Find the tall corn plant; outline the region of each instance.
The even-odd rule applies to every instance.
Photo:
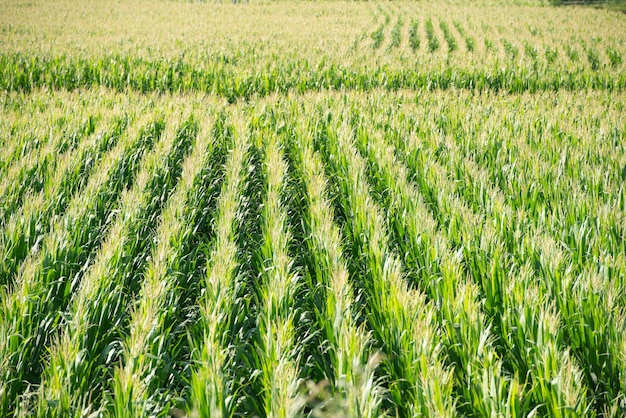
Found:
[[[125,313],[129,296],[133,294],[131,280],[143,271],[148,251],[148,243],[161,210],[178,178],[180,171],[180,163],[194,140],[197,122],[189,118],[177,132],[174,122],[169,125],[162,141],[158,142],[153,152],[145,156],[142,167],[132,188],[123,193],[120,210],[106,240],[95,257],[94,263],[83,279],[73,298],[67,315],[68,321],[61,334],[50,349],[51,355],[49,363],[44,371],[37,406],[39,413],[60,416],[97,409],[101,400],[102,390],[110,372],[111,361],[119,355],[119,347],[115,342],[125,325]]]
[[[500,193],[492,188],[484,172],[470,160],[456,161],[458,153],[456,142],[446,138],[450,152],[449,171],[455,173],[457,190],[470,204],[484,208],[487,202],[491,202],[482,230],[484,235],[492,238],[486,240],[497,244],[488,244],[483,251],[492,259],[491,266],[484,269],[486,275],[497,275],[499,281],[506,282],[507,271],[515,272],[516,279],[509,282],[502,293],[503,312],[501,316],[502,339],[511,356],[511,360],[522,375],[526,374],[529,380],[532,401],[538,405],[539,412],[545,409],[552,416],[578,416],[592,413],[587,398],[587,388],[581,372],[566,345],[561,318],[543,283],[538,283],[528,260],[524,260],[523,250],[515,249],[514,258],[518,258],[522,263],[517,270],[511,262],[507,263],[503,257],[497,255],[506,252],[507,242],[520,242],[515,238],[516,230],[508,226],[507,217],[515,222],[516,214],[505,202]],[[525,219],[519,219],[518,225],[524,223]],[[529,348],[528,341],[533,341]]]
[[[49,341],[58,326],[60,316],[83,273],[81,269],[86,268],[95,249],[110,224],[113,210],[117,203],[120,191],[134,178],[137,166],[137,159],[150,148],[162,129],[159,121],[144,125],[153,115],[147,114],[145,118],[124,134],[114,149],[98,166],[97,175],[92,177],[81,196],[76,196],[70,203],[64,216],[55,222],[50,233],[42,241],[42,251],[28,256],[15,282],[19,285],[11,292],[2,295],[3,308],[0,312],[0,362],[2,373],[0,381],[0,415],[10,415],[15,407],[17,398],[26,387],[26,382],[37,383],[41,369],[40,360]]]
[[[158,415],[169,411],[167,406],[172,396],[163,385],[168,381],[168,373],[163,371],[174,368],[167,359],[177,360],[174,337],[179,314],[183,311],[181,294],[192,285],[191,278],[194,274],[194,264],[201,217],[205,212],[196,207],[210,206],[212,202],[212,184],[205,181],[207,174],[219,178],[220,164],[220,155],[225,146],[219,138],[211,138],[209,127],[212,123],[212,118],[206,118],[200,127],[195,146],[182,165],[181,179],[163,211],[155,237],[157,244],[153,247],[139,296],[129,314],[129,332],[122,341],[122,366],[116,368],[113,376],[112,391],[106,407],[116,416],[135,416]]]
[[[387,374],[387,384],[395,413],[402,415],[422,415],[433,416],[454,414],[455,403],[452,397],[451,371],[443,366],[435,312],[420,292],[408,289],[401,273],[399,260],[390,250],[385,224],[379,208],[371,201],[364,163],[355,151],[348,126],[344,124],[337,130],[330,126],[322,127],[323,131],[317,141],[317,146],[323,155],[330,176],[335,179],[336,198],[345,219],[345,232],[355,264],[353,274],[361,279],[357,282],[367,301],[366,308],[368,322],[386,358],[381,367]]]
[[[32,108],[20,102],[20,111],[4,111],[2,130],[3,136],[2,144],[0,147],[0,174],[4,177],[14,164],[18,164],[21,159],[26,156],[37,152],[38,147],[45,146],[47,139],[53,139],[49,135],[43,138],[39,138],[36,130],[40,127],[32,124],[32,118],[37,117],[43,120],[48,120],[48,117],[34,112]],[[3,186],[3,190],[9,187],[10,182],[8,177],[5,186]]]
[[[399,253],[414,255],[412,259],[407,259],[407,264],[418,276],[430,297],[437,302],[441,327],[446,330],[446,350],[449,354],[458,384],[455,389],[461,394],[460,407],[472,415],[482,416],[503,415],[519,415],[521,411],[519,387],[503,376],[502,361],[494,347],[491,328],[484,314],[477,287],[463,272],[462,265],[450,248],[446,238],[439,234],[424,204],[419,197],[419,193],[408,181],[408,173],[395,158],[393,151],[378,135],[371,135],[362,127],[357,126],[357,144],[372,166],[371,177],[375,189],[385,191],[390,221]],[[419,259],[419,254],[428,254],[435,250],[435,259]]]
[[[519,236],[532,237],[532,239],[516,239],[511,233],[504,241],[521,264],[528,263],[532,266],[552,299],[557,301],[557,307],[563,320],[564,340],[568,342],[583,372],[590,395],[594,397],[597,411],[601,412],[605,406],[620,396],[619,370],[622,366],[618,363],[620,356],[615,353],[605,356],[619,346],[624,333],[618,331],[623,325],[623,318],[615,304],[618,293],[609,278],[600,281],[599,276],[609,272],[598,273],[595,262],[574,259],[562,250],[557,240],[563,228],[550,224],[553,210],[547,206],[560,206],[562,187],[557,188],[547,183],[540,194],[535,186],[540,178],[529,178],[529,173],[548,172],[551,168],[544,165],[540,169],[537,158],[530,161],[525,151],[507,151],[519,154],[515,164],[528,167],[524,169],[509,169],[510,174],[504,174],[503,167],[507,164],[502,160],[504,152],[497,153],[498,157],[486,157],[479,160],[481,165],[487,168],[483,175],[488,181],[481,192],[474,191],[474,195],[484,196],[483,191],[490,187],[499,188],[505,201],[511,204],[513,211],[525,210],[525,216],[516,223],[519,227],[508,227]],[[466,181],[466,190],[475,190],[476,182]],[[567,203],[568,212],[581,204],[577,202]],[[549,205],[541,195],[546,193],[552,195]],[[609,325],[600,329],[595,325],[605,322]],[[593,240],[583,247],[594,249]],[[480,153],[476,149],[470,157],[474,159]],[[581,239],[574,239],[580,243],[586,240],[584,232]],[[576,187],[567,186],[568,194]],[[570,216],[562,216],[565,221],[570,222]],[[580,306],[586,307],[581,314]],[[576,281],[576,286],[571,286]]]
[[[450,167],[440,167],[434,171],[457,173],[458,179],[454,182],[439,176],[421,184],[446,192],[448,203],[439,207],[446,211],[444,219],[460,219],[452,225],[463,225],[459,232],[454,233],[448,228],[448,235],[459,243],[476,241],[475,237],[482,236],[477,244],[469,244],[482,254],[480,260],[492,260],[485,262],[468,262],[465,268],[480,284],[495,280],[503,290],[499,294],[500,306],[495,305],[488,309],[489,317],[497,317],[496,347],[500,346],[506,364],[514,364],[513,368],[529,385],[524,396],[540,411],[547,409],[551,416],[575,416],[589,413],[589,406],[585,399],[586,389],[582,383],[580,372],[566,350],[562,351],[563,339],[558,327],[559,320],[547,300],[542,296],[544,292],[533,282],[525,269],[519,272],[500,255],[505,251],[497,242],[505,242],[509,239],[495,232],[493,225],[506,225],[500,211],[502,202],[486,183],[484,178],[474,178],[465,185],[466,180],[473,177],[462,168],[454,165]],[[400,151],[410,168],[412,175],[429,172],[424,165],[424,161],[435,161],[435,156],[429,156],[421,149],[422,159],[415,159],[419,147],[428,142],[413,136],[409,139],[397,134],[392,134],[393,142],[404,150]],[[455,191],[469,200],[473,207],[482,207],[488,219],[479,222],[454,195]],[[546,302],[529,304],[524,298],[524,289],[538,301]],[[446,138],[450,159],[454,156],[455,142]],[[485,190],[488,196],[479,203],[471,199],[482,195]],[[508,270],[515,279],[511,280],[504,276]],[[482,193],[466,193],[474,188]],[[532,347],[537,349],[528,349],[528,341],[533,341]],[[497,222],[491,221],[490,216],[497,216]],[[405,127],[404,123],[398,121],[397,125]],[[497,288],[487,283],[486,288]],[[514,216],[509,210],[508,216]]]
[[[49,229],[51,219],[55,216],[62,216],[75,193],[79,193],[87,184],[89,176],[104,156],[114,147],[129,121],[126,117],[111,118],[105,117],[102,123],[103,128],[89,138],[82,141],[73,155],[62,158],[55,167],[54,171],[47,176],[40,192],[26,195],[23,204],[18,212],[12,214],[5,224],[0,237],[0,284],[5,284],[11,287],[15,275],[21,262],[26,258],[31,251],[39,250],[38,244]]]
[[[58,154],[63,154],[63,150],[69,139],[73,136],[75,140],[70,142],[76,144],[78,139],[94,127],[92,123],[95,119],[88,118],[83,120],[85,108],[80,113],[67,115],[63,107],[51,106],[45,112],[36,115],[38,121],[29,120],[26,124],[30,127],[22,126],[15,136],[10,138],[9,143],[2,147],[5,171],[0,180],[0,219],[7,217],[20,206],[24,192],[40,187],[48,172],[54,165]],[[23,109],[26,113],[33,109]]]
[[[44,187],[46,180],[56,171],[58,162],[66,158],[71,158],[72,153],[85,136],[92,134],[95,129],[95,117],[90,115],[80,122],[72,121],[56,124],[55,128],[48,133],[51,138],[45,145],[39,148],[33,153],[19,159],[0,181],[0,219],[6,219],[16,212],[24,201],[24,196],[29,192],[38,192]],[[77,115],[76,118],[82,118],[83,115]],[[66,143],[71,142],[72,147]]]
[[[263,138],[261,142],[264,152],[263,170],[265,181],[265,201],[262,209],[261,224],[262,242],[256,254],[256,266],[260,275],[258,292],[260,305],[257,320],[256,348],[262,389],[263,410],[266,415],[272,417],[290,417],[299,414],[303,406],[303,401],[300,395],[299,362],[300,351],[296,343],[294,321],[296,310],[294,305],[295,295],[300,285],[300,277],[294,271],[289,249],[291,237],[287,222],[287,213],[283,203],[287,172],[287,167],[283,154],[283,147],[276,133],[269,128],[262,128]]]
[[[192,368],[190,388],[190,407],[192,416],[204,417],[221,416],[225,417],[234,415],[236,396],[233,381],[234,377],[227,372],[237,347],[232,346],[228,337],[233,320],[233,311],[237,309],[235,297],[235,289],[239,280],[237,277],[238,261],[237,257],[238,249],[237,237],[242,220],[242,194],[246,177],[246,166],[248,149],[250,145],[247,129],[242,115],[236,114],[232,148],[225,166],[225,175],[217,205],[215,221],[215,236],[207,263],[206,274],[201,282],[202,291],[199,303],[200,323],[196,333],[192,335]]]
[[[383,415],[382,404],[384,392],[375,375],[375,370],[381,358],[380,353],[373,353],[371,347],[373,341],[369,332],[356,322],[354,291],[349,281],[349,273],[343,257],[341,232],[333,220],[331,203],[327,196],[327,184],[321,159],[312,148],[311,128],[302,123],[296,137],[292,138],[288,148],[291,159],[296,168],[296,175],[301,183],[303,204],[297,209],[305,224],[306,248],[310,255],[314,286],[323,286],[323,299],[320,308],[315,311],[316,321],[322,331],[325,344],[321,349],[328,352],[331,369],[326,377],[331,385],[330,400],[326,401],[322,408],[325,413],[361,417],[377,417]]]

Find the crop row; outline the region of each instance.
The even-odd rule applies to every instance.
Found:
[[[3,377],[1,390],[4,412],[15,400],[15,392],[23,390],[23,384],[33,376],[38,376],[41,371],[40,358],[47,345],[60,318],[59,313],[64,310],[77,284],[73,278],[80,277],[83,266],[91,257],[107,228],[120,191],[133,181],[138,158],[153,145],[155,136],[159,136],[162,124],[157,122],[138,134],[131,131],[131,140],[121,141],[98,166],[98,174],[91,177],[83,192],[72,200],[62,218],[57,218],[50,228],[50,233],[45,234],[40,244],[26,251],[27,256],[14,280],[15,286],[7,291],[2,300],[3,307],[1,321]]]
[[[442,18],[414,16],[410,14],[410,25],[405,25],[404,14],[399,14],[392,26],[385,23],[378,24],[370,35],[371,43],[368,47],[378,51],[385,44],[384,53],[389,54],[396,50],[402,52],[403,40],[407,38],[410,51],[423,59],[434,59],[428,55],[443,52],[470,60],[480,59],[485,62],[514,64],[522,68],[529,66],[534,69],[545,68],[561,70],[588,69],[595,71],[605,68],[614,70],[620,68],[623,62],[622,53],[616,43],[595,38],[591,41],[573,37],[556,42],[543,39],[539,40],[528,37],[513,40],[508,36],[485,34],[467,27],[458,20],[450,21]]]
[[[232,100],[277,92],[300,92],[333,89],[371,90],[377,88],[457,88],[502,90],[515,92],[560,89],[623,89],[624,23],[621,14],[596,9],[474,4],[459,5],[406,2],[391,3],[249,4],[244,7],[223,4],[163,3],[147,0],[151,14],[142,14],[126,1],[114,5],[61,3],[53,5],[38,0],[25,5],[9,5],[0,22],[6,41],[0,49],[0,89],[5,90],[27,90],[39,87],[72,89],[91,86],[104,86],[124,91],[197,91],[217,93]],[[109,24],[112,18],[119,19],[119,30],[112,31]],[[169,26],[167,37],[156,30]],[[90,23],[81,18],[87,13],[93,18]]]
[[[41,190],[24,190],[44,206],[39,212],[24,199],[13,212],[24,212],[28,224],[11,217],[1,222],[4,250],[20,240],[20,251],[5,251],[0,314],[1,415],[67,416],[88,413],[135,416],[175,413],[178,408],[201,416],[226,415],[292,416],[303,413],[415,416],[419,415],[520,416],[534,412],[548,416],[615,415],[623,408],[626,385],[626,299],[621,291],[626,270],[624,254],[624,155],[614,149],[623,145],[626,134],[618,108],[623,100],[618,93],[548,93],[519,96],[449,92],[390,93],[383,89],[370,96],[352,93],[316,94],[286,100],[269,98],[254,104],[225,105],[204,97],[136,97],[136,103],[121,113],[102,114],[70,151],[49,150],[59,158]],[[74,130],[61,127],[48,142],[55,145]],[[45,146],[29,151],[43,162]],[[71,103],[77,95],[53,92]],[[36,224],[37,238],[31,238],[28,223]],[[17,159],[6,165],[9,172],[22,163]],[[75,122],[90,116],[88,105]],[[6,191],[22,193],[8,181]],[[13,94],[5,102],[22,100]],[[67,196],[55,202],[55,193]]]
[[[407,89],[456,89],[505,91],[511,93],[568,90],[574,91],[587,89],[614,91],[623,91],[626,86],[626,77],[623,72],[598,72],[581,69],[566,71],[539,70],[513,65],[468,68],[451,66],[442,69],[422,67],[414,63],[400,68],[381,66],[374,68],[347,66],[335,63],[322,63],[316,68],[304,59],[292,61],[286,60],[277,68],[257,69],[234,68],[217,62],[205,62],[202,68],[183,58],[173,61],[153,60],[124,56],[104,56],[86,59],[63,56],[53,57],[33,57],[21,54],[1,54],[0,59],[0,89],[7,91],[18,91],[27,92],[43,87],[54,89],[73,90],[101,86],[120,91],[131,90],[141,92],[205,92],[225,97],[232,102],[240,98],[249,99],[254,96],[266,96],[275,93],[301,93],[328,90],[370,91],[382,88],[391,91]]]

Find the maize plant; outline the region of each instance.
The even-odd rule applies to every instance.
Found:
[[[613,4],[567,7],[535,0],[520,2],[306,2],[68,1],[0,2],[0,406],[0,416],[257,417],[618,417],[626,415],[626,101],[626,16]]]

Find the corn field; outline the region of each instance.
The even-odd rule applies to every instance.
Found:
[[[626,63],[626,15],[608,9],[523,2],[298,2],[200,3],[157,0],[3,2],[0,11],[0,416],[348,417],[618,417],[626,415]]]

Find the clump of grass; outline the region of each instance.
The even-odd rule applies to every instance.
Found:
[[[409,30],[409,44],[412,50],[415,51],[419,50],[421,42],[421,39],[419,33],[419,21],[416,19],[412,19]]]
[[[385,26],[381,24],[374,32],[372,32],[370,36],[373,42],[372,43],[372,48],[375,49],[379,49],[382,44],[384,40],[384,30]]]
[[[430,53],[437,51],[439,48],[439,41],[436,35],[434,30],[434,26],[431,18],[428,18],[425,23],[426,34],[428,43],[428,49]]]
[[[439,20],[439,25],[443,33],[445,39],[448,46],[448,51],[450,52],[454,52],[458,47],[456,39],[452,33],[445,20]]]
[[[398,16],[396,23],[392,29],[391,34],[391,41],[388,48],[391,50],[399,47],[401,42],[402,36],[402,29],[404,22],[402,18]]]

